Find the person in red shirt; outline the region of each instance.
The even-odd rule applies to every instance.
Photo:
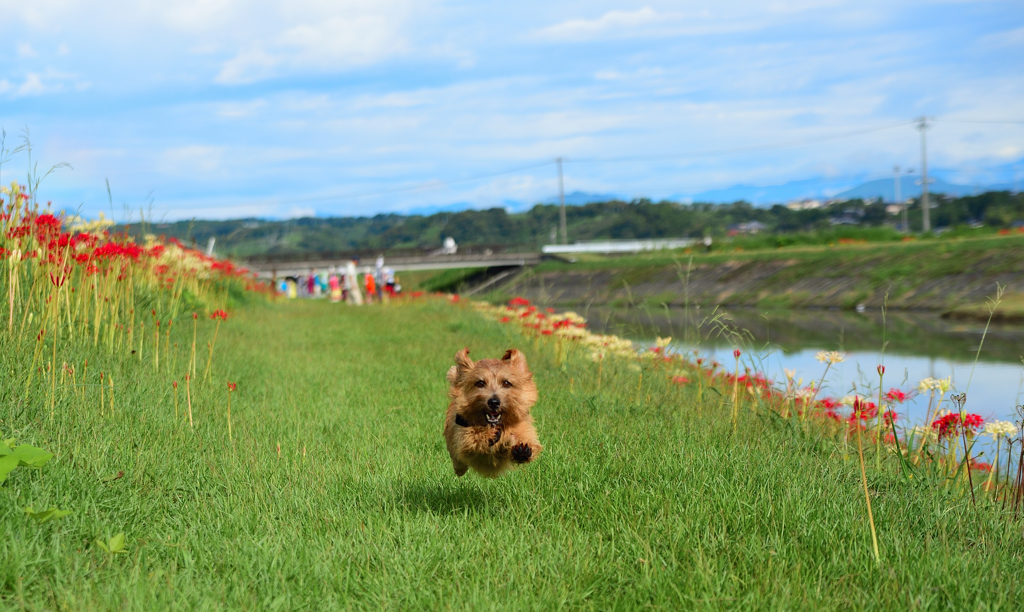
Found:
[[[373,298],[376,294],[376,283],[375,279],[373,275],[367,272],[364,279],[367,295],[367,299],[368,303],[372,303]]]

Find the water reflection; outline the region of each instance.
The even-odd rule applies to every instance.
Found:
[[[951,377],[955,391],[968,393],[966,409],[987,419],[1018,420],[1014,407],[1024,401],[1024,368],[1020,357],[1024,351],[1024,325],[992,325],[982,345],[976,368],[972,366],[985,328],[984,323],[949,321],[928,313],[887,313],[884,328],[881,312],[809,311],[760,312],[747,309],[709,312],[674,310],[593,308],[584,313],[591,329],[603,333],[612,333],[641,342],[652,342],[656,336],[673,336],[676,350],[696,350],[733,368],[732,349],[740,342],[746,358],[771,379],[785,381],[784,369],[795,370],[805,385],[820,378],[825,366],[813,359],[819,350],[839,350],[847,354],[847,360],[831,369],[825,381],[825,394],[842,396],[873,389],[877,395],[878,379],[876,367],[883,362],[882,346],[885,335],[885,388],[915,389],[920,379]],[[921,395],[903,405],[899,412],[902,422],[922,423],[928,409],[928,395]]]

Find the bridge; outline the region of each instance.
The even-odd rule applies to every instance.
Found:
[[[539,264],[546,256],[541,253],[532,252],[522,253],[496,253],[484,251],[477,253],[398,255],[389,256],[385,253],[384,265],[397,271],[487,268],[519,268]],[[356,267],[358,273],[372,272],[375,268],[376,256],[361,256],[337,254],[311,254],[300,257],[275,257],[253,258],[244,264],[261,279],[307,276],[312,269],[323,271],[333,267],[343,269],[353,258],[358,260]]]

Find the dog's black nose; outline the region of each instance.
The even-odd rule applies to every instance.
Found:
[[[497,410],[500,406],[500,399],[496,396],[492,396],[487,402],[488,407],[492,410]]]

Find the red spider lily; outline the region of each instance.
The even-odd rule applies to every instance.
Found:
[[[175,389],[177,389],[178,385],[177,381],[172,381],[172,387]]]
[[[970,467],[975,470],[983,472],[990,472],[992,469],[992,465],[986,462],[976,461],[972,459],[970,462]]]
[[[194,320],[198,319],[198,315],[197,313],[193,313],[193,315],[192,315]]]
[[[540,332],[544,335],[552,335],[553,331],[549,329],[545,329]]]
[[[854,399],[853,411],[850,418],[851,422],[858,420],[868,420],[877,416],[877,405],[874,403],[858,397]]]
[[[884,375],[885,370],[885,366],[883,365],[878,365],[877,368],[877,370],[880,376],[883,375]]]
[[[547,313],[551,314],[555,312],[554,308],[550,308],[550,307],[545,309]]]
[[[684,376],[677,376],[672,378],[673,382],[681,385],[686,384],[690,382],[690,379]]]
[[[905,402],[908,398],[908,394],[896,388],[891,388],[884,396],[886,400],[890,403],[901,403]]]
[[[740,349],[735,349],[733,352],[734,358],[738,359],[740,357],[741,353]]]
[[[968,435],[973,435],[983,426],[984,420],[981,416],[974,414],[967,414],[963,418],[958,414],[949,414],[938,419],[932,423],[932,428],[936,430],[940,439],[957,435],[962,432]]]
[[[882,416],[886,426],[890,426],[898,420],[898,416],[895,412],[890,410],[891,411],[885,411]]]
[[[223,310],[216,310],[210,315],[210,319],[217,320],[225,321],[228,317],[227,313]]]
[[[67,272],[63,273],[58,276],[51,272],[49,275],[50,280],[52,285],[59,288],[63,286],[68,277]]]
[[[509,301],[509,305],[514,307],[519,306],[530,306],[530,301],[524,298],[520,297],[515,297]]]
[[[511,321],[510,317],[506,316],[499,321],[502,323],[507,323]]]
[[[227,382],[227,386],[229,391],[235,391],[237,386],[236,383],[232,382]]]

